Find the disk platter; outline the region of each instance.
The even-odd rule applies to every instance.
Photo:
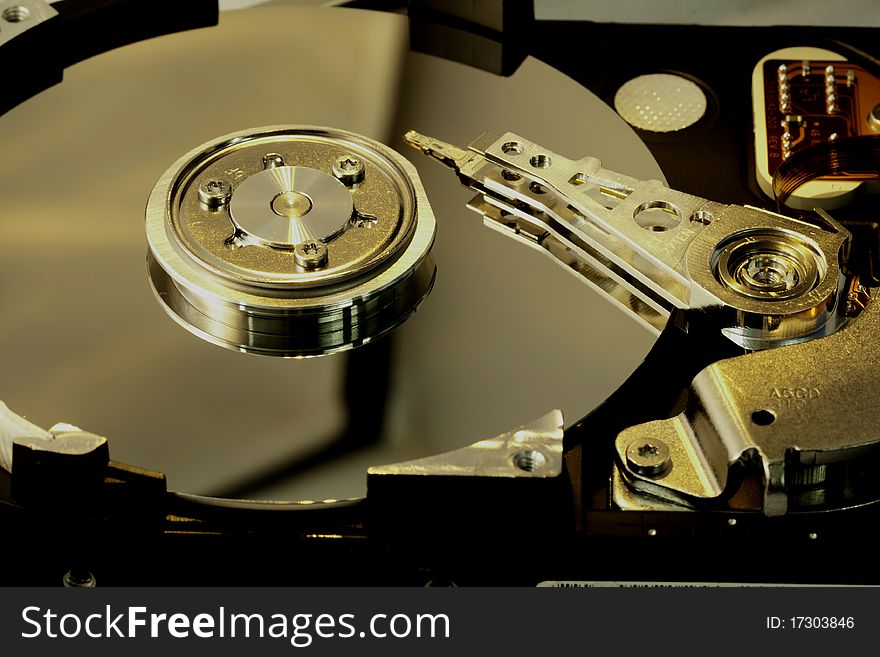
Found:
[[[407,148],[400,138],[410,128],[464,145],[484,131],[517,133],[569,157],[596,156],[609,168],[643,179],[664,179],[644,144],[612,110],[576,82],[537,60],[528,59],[508,78],[409,50],[407,18],[398,15],[337,8],[268,7],[223,13],[218,27],[154,39],[95,57],[66,71],[64,82],[8,113],[0,123],[5,156],[0,163],[0,226],[0,299],[6,312],[0,328],[0,357],[7,375],[0,399],[41,427],[64,421],[109,438],[112,459],[165,472],[170,489],[210,495],[316,500],[364,495],[367,467],[439,453],[508,431],[559,407],[571,425],[617,388],[650,349],[653,336],[549,259],[490,230],[465,205],[471,196],[442,167]],[[433,289],[412,317],[386,338],[353,350],[317,358],[285,359],[238,353],[204,342],[169,319],[155,299],[147,278],[144,210],[149,192],[163,171],[189,149],[228,133],[277,124],[312,124],[358,133],[394,148],[416,166],[438,224],[432,255],[438,267]]]

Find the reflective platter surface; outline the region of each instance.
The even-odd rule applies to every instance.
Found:
[[[651,346],[652,336],[547,258],[483,227],[480,218],[464,207],[471,196],[445,168],[405,147],[399,137],[409,128],[464,146],[484,131],[512,131],[570,157],[598,156],[605,166],[641,178],[663,178],[641,141],[611,109],[564,74],[529,58],[510,79],[409,51],[405,17],[357,10],[272,7],[223,14],[218,27],[156,39],[102,55],[66,71],[65,81],[0,118],[4,157],[0,163],[0,226],[0,302],[5,310],[0,329],[1,397],[13,410],[45,428],[62,420],[109,437],[112,459],[165,472],[171,489],[198,493],[286,499],[340,498],[364,494],[366,467],[441,452],[494,436],[561,407],[569,425],[590,411],[625,379]],[[416,164],[437,219],[435,288],[412,318],[383,342],[348,353],[308,360],[284,360],[235,353],[204,343],[169,320],[150,293],[145,267],[144,206],[157,177],[187,150],[223,134],[258,126],[289,123],[326,125],[356,132],[390,145]],[[337,459],[308,459],[341,440]]]

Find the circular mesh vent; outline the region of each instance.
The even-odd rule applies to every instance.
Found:
[[[634,127],[653,132],[671,132],[681,130],[694,124],[705,114],[707,104],[705,95],[698,85],[691,81],[679,76],[667,74],[650,74],[636,77],[623,84],[615,94],[614,107],[621,117]]]

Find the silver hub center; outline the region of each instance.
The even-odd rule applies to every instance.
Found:
[[[274,212],[280,216],[289,219],[297,219],[306,215],[312,209],[312,203],[310,198],[306,195],[299,192],[290,191],[277,195],[273,200],[271,205]]]
[[[799,273],[797,263],[790,258],[783,254],[768,253],[753,256],[747,259],[741,266],[737,276],[739,280],[753,290],[761,292],[785,292],[791,289],[799,283]]]
[[[351,194],[343,184],[331,175],[309,167],[282,166],[266,169],[245,179],[233,192],[229,208],[232,221],[248,239],[270,246],[292,248],[297,244],[318,240],[325,241],[340,233],[351,218],[354,208]]]

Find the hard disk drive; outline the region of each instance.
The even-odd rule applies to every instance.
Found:
[[[3,306],[0,435],[0,504],[7,552],[18,566],[1,574],[7,584],[367,584],[444,585],[666,582],[809,584],[877,584],[872,558],[880,496],[877,332],[880,243],[876,191],[880,158],[880,72],[874,27],[733,27],[536,19],[531,2],[354,2],[332,7],[270,6],[218,13],[217,2],[19,1],[0,2],[0,55],[7,58],[2,120],[0,290]]]

